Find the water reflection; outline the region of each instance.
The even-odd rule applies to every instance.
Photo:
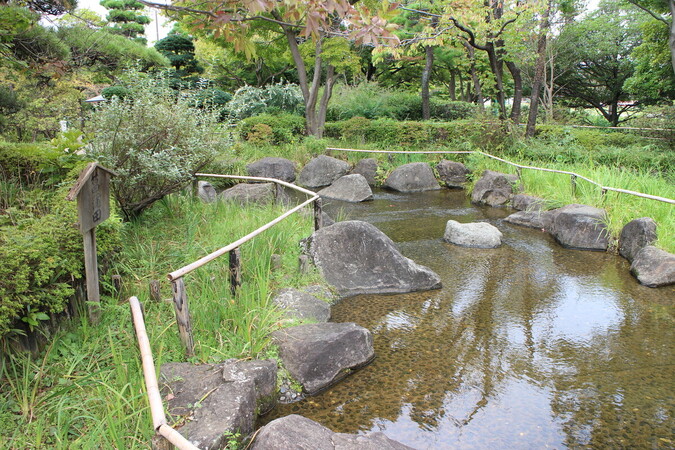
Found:
[[[396,241],[404,254],[436,271],[443,278],[443,290],[409,294],[381,296],[365,295],[344,300],[333,309],[334,321],[354,321],[374,332],[377,358],[372,364],[321,395],[277,410],[271,418],[297,412],[340,432],[382,431],[392,438],[417,448],[532,448],[572,446],[615,447],[674,447],[675,365],[673,360],[675,291],[671,288],[653,290],[641,286],[629,275],[625,261],[610,254],[564,250],[542,232],[515,227],[501,221],[509,211],[495,208],[476,208],[468,204],[463,192],[444,191],[411,195],[377,193],[375,201],[365,205],[332,205],[344,208],[351,218],[370,221]],[[485,220],[498,226],[504,235],[504,245],[497,250],[467,249],[440,242],[446,221],[450,218],[461,222]]]

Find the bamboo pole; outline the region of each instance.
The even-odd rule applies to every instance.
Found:
[[[235,179],[249,180],[256,181],[264,181],[276,183],[306,194],[315,197],[316,193],[307,189],[301,187],[291,183],[285,182],[285,181],[273,178],[263,177],[240,176],[234,175],[211,174],[205,173],[196,173],[195,176],[210,177],[218,178]]]
[[[167,278],[171,281],[178,279],[224,254],[240,246],[283,220],[295,212],[319,198],[319,196],[314,195],[314,196],[301,204],[293,208],[270,222],[236,241],[194,262],[172,272],[167,275]]]
[[[183,278],[172,280],[173,296],[173,300],[177,324],[181,340],[186,350],[186,353],[188,357],[194,356],[194,341],[192,331],[191,319],[189,312],[188,301]]]
[[[133,322],[141,354],[142,365],[145,384],[149,402],[154,429],[181,450],[196,450],[197,448],[174,429],[166,424],[166,419],[159,390],[154,363],[140,303],[136,297],[132,295],[129,299]]]

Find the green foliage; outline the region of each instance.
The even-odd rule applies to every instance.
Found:
[[[304,114],[304,101],[302,95],[297,85],[278,83],[268,85],[262,88],[258,88],[251,86],[244,86],[236,91],[228,107],[230,115],[233,119],[241,120],[258,114],[269,113],[283,112],[295,114]]]
[[[267,114],[262,114],[244,119],[239,125],[240,135],[244,140],[261,144],[267,143],[276,144],[290,143],[298,140],[298,137],[304,134],[305,128],[305,122],[303,117],[292,114],[279,114],[275,115]]]
[[[180,77],[185,77],[193,74],[202,73],[204,70],[195,58],[195,47],[190,38],[179,34],[169,34],[168,36],[156,42],[154,48],[168,59],[175,71],[175,76]]]
[[[141,43],[145,44],[146,40],[141,37],[144,33],[144,26],[150,22],[149,18],[140,11],[144,9],[144,5],[134,0],[103,0],[99,3],[109,10],[107,18],[113,25],[110,29],[114,32]]]
[[[105,88],[101,91],[101,95],[106,99],[109,100],[114,97],[118,97],[119,99],[123,99],[127,97],[130,93],[129,89],[123,86],[110,86]]]
[[[219,153],[227,151],[230,137],[217,125],[218,115],[213,110],[193,108],[195,101],[192,93],[186,92],[177,96],[164,79],[157,80],[135,71],[128,71],[123,84],[132,92],[126,99],[115,98],[99,106],[88,124],[88,131],[92,137],[88,155],[120,174],[112,180],[112,191],[127,219],[137,216],[154,202],[190,183],[194,173],[198,171]]]

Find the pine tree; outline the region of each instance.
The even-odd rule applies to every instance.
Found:
[[[99,3],[109,10],[107,20],[113,24],[111,27],[113,31],[117,33],[144,44],[147,42],[143,35],[145,31],[145,25],[150,23],[150,19],[142,12],[144,5],[135,0],[104,0]]]

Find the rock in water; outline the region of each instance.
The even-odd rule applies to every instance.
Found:
[[[609,234],[605,226],[606,216],[606,212],[602,209],[586,205],[572,204],[545,213],[548,217],[545,221],[550,219],[550,225],[547,229],[558,242],[565,247],[586,250],[592,250],[607,251]]]
[[[295,163],[285,158],[273,157],[266,157],[246,166],[249,176],[260,177],[273,178],[288,182],[293,182],[295,179]]]
[[[359,174],[352,174],[343,176],[336,180],[329,186],[319,191],[318,195],[326,198],[350,202],[359,202],[372,200],[373,196],[372,191],[365,177]]]
[[[490,224],[484,222],[468,223],[460,223],[453,220],[449,220],[446,225],[444,236],[444,241],[454,244],[467,247],[482,248],[498,248],[501,244],[502,233],[497,228]]]
[[[353,174],[359,174],[364,176],[371,187],[377,185],[377,179],[378,163],[377,159],[373,158],[366,158],[358,161],[350,173]]]
[[[350,166],[347,162],[334,158],[323,155],[320,155],[307,163],[300,172],[298,179],[298,184],[306,187],[313,188],[327,186],[333,183],[334,181],[343,176],[348,172]]]
[[[646,246],[637,253],[630,267],[631,272],[637,277],[641,284],[651,287],[660,287],[675,284],[675,255],[669,253],[653,246]]]
[[[217,196],[217,193],[215,189],[209,182],[205,181],[198,181],[197,186],[197,196],[203,201],[207,203],[211,203],[215,201]]]
[[[430,166],[427,163],[420,162],[416,163],[411,163],[400,166],[391,173],[384,183],[385,187],[401,192],[405,192],[409,193],[426,191],[431,190],[439,190],[441,187],[436,179]]]
[[[251,444],[251,450],[287,450],[292,449],[317,450],[412,450],[410,447],[390,439],[380,432],[368,433],[364,435],[355,435],[343,433],[336,433],[316,422],[302,416],[293,414],[274,420],[260,429]]]
[[[509,175],[493,171],[487,170],[483,173],[481,178],[475,185],[471,196],[472,202],[492,206],[498,206],[506,204],[514,192],[514,186],[518,179],[516,175]]]
[[[640,250],[645,247],[650,245],[656,241],[657,237],[656,229],[657,225],[655,221],[648,217],[636,219],[631,221],[624,226],[621,232],[619,242],[619,254],[631,262]]]
[[[446,160],[441,160],[436,167],[440,178],[445,183],[447,187],[454,188],[464,188],[464,185],[467,181],[467,176],[470,172],[463,163],[454,162]]]
[[[336,287],[339,294],[343,297],[364,294],[402,293],[441,288],[441,278],[429,269],[401,255],[392,240],[374,226],[363,221],[344,221],[318,230],[312,235],[309,247],[309,254],[327,282]]]
[[[374,352],[372,336],[368,330],[353,323],[321,323],[319,324],[309,324],[286,328],[276,331],[272,335],[274,342],[279,345],[280,355],[285,367],[309,395],[313,395],[330,386],[345,377],[350,369],[358,368],[370,362],[374,356]]]
[[[263,183],[259,184],[247,183],[241,183],[225,190],[219,194],[219,198],[224,201],[230,201],[237,202],[241,204],[251,203],[268,204],[275,202],[275,183]]]

